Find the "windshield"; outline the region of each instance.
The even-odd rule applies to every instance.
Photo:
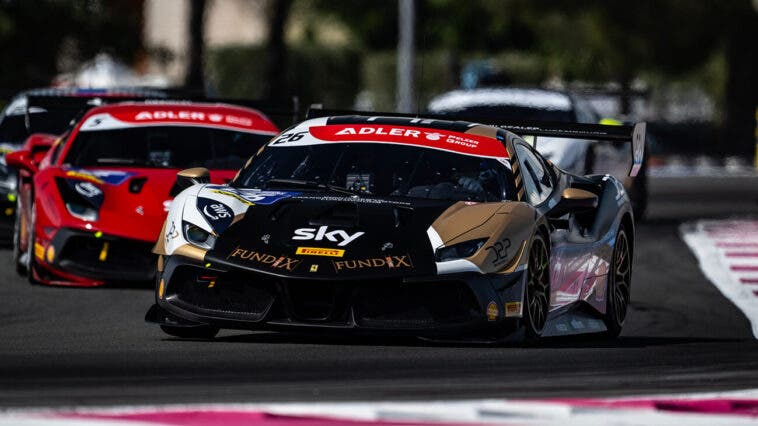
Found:
[[[29,134],[26,127],[24,115],[4,115],[0,120],[0,142],[15,144],[21,144],[28,135]]]
[[[264,189],[274,184],[278,187],[286,186],[288,179],[347,189],[355,193],[383,196],[479,201],[495,201],[514,198],[511,173],[499,160],[464,155],[424,148],[374,143],[333,143],[294,147],[278,147],[266,149],[245,168],[235,182],[235,186]]]
[[[235,170],[241,168],[245,161],[270,139],[271,135],[266,135],[211,128],[171,126],[146,126],[140,127],[88,132],[79,132],[63,162],[74,167],[83,167],[117,165],[139,167],[178,168],[203,167],[210,169]]]

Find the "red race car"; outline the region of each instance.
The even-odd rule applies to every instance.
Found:
[[[97,107],[87,112],[68,134],[53,146],[38,164],[29,150],[16,151],[5,156],[9,165],[25,171],[32,177],[19,187],[19,213],[14,252],[19,271],[26,272],[31,282],[58,285],[95,286],[110,282],[132,282],[152,280],[156,263],[151,248],[158,235],[173,197],[181,189],[177,177],[177,171],[197,167],[209,169],[211,182],[227,183],[242,165],[279,130],[263,113],[252,109],[223,104],[159,101],[121,103]]]

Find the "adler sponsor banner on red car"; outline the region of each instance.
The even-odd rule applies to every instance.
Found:
[[[508,155],[502,142],[494,138],[473,134],[436,129],[387,124],[349,124],[347,125],[333,125],[313,126],[309,128],[310,135],[319,140],[330,142],[366,142],[404,144],[444,150],[458,153],[485,157],[506,158]],[[282,135],[274,144],[280,141],[286,143]],[[289,139],[294,141],[295,135]]]
[[[265,117],[252,111],[231,107],[215,106],[211,108],[194,106],[185,104],[136,104],[113,108],[108,112],[90,116],[82,126],[80,131],[94,131],[145,125],[194,125],[260,133],[277,134],[277,128]]]

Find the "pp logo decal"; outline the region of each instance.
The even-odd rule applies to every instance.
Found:
[[[215,231],[219,233],[225,230],[229,226],[231,225],[234,215],[232,209],[219,201],[207,198],[198,197],[197,202],[197,208],[203,215],[208,223],[213,227]]]

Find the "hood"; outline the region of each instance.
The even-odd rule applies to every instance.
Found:
[[[276,275],[314,279],[348,279],[399,276],[430,275],[436,273],[433,248],[427,233],[430,226],[454,201],[386,198],[345,197],[314,193],[275,195],[270,203],[251,203],[244,214],[237,216],[219,236],[213,249],[205,257],[208,262]],[[201,191],[197,198],[198,208],[204,203]]]
[[[58,186],[65,203],[70,196],[64,196],[65,191],[95,207],[97,211],[97,220],[91,222],[94,228],[107,234],[147,241],[155,241],[172,201],[169,193],[176,180],[177,169],[134,168],[104,169],[84,169],[62,168],[57,175]],[[222,182],[233,177],[234,172],[211,172],[212,179]]]

